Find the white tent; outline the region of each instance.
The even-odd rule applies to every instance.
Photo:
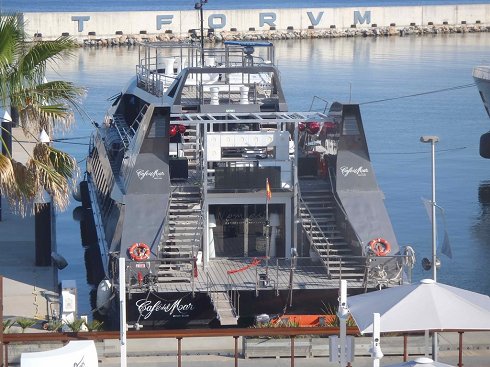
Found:
[[[351,314],[359,328],[361,333],[372,333],[373,313],[380,313],[381,321],[381,331],[386,332],[459,330],[463,331],[480,330],[490,330],[490,297],[462,289],[439,283],[427,279],[415,284],[404,285],[349,297],[347,303]]]
[[[98,366],[98,360],[97,353],[94,341],[90,340],[81,340],[79,341],[71,341],[66,345],[61,348],[41,352],[23,353],[21,355],[21,367],[36,367],[40,366],[61,367],[71,367],[75,366],[96,367]]]
[[[429,358],[421,357],[411,361],[403,362],[398,364],[394,364],[384,367],[454,367],[451,365],[439,362],[436,362]]]

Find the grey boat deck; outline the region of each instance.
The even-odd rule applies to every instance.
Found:
[[[197,266],[197,277],[189,275],[189,279],[182,281],[160,283],[156,285],[158,292],[188,292],[193,290],[201,292],[222,292],[230,290],[251,291],[258,289],[286,290],[290,288],[291,263],[290,259],[269,259],[268,264],[265,259],[249,258],[216,258],[210,260],[209,265],[204,269],[201,264]],[[292,289],[339,289],[339,279],[329,279],[326,269],[320,262],[315,262],[307,258],[298,258],[293,270]],[[353,280],[348,282],[350,288],[363,288],[363,282]],[[268,273],[268,285],[261,282],[260,275]]]

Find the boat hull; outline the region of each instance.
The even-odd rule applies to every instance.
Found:
[[[135,293],[127,294],[126,298],[127,304],[127,320],[128,324],[133,324],[137,323],[145,328],[175,328],[198,327],[210,326],[216,316],[211,300],[208,294],[199,292],[194,293],[170,292],[150,292],[148,293]]]

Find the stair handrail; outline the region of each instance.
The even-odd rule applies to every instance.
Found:
[[[113,122],[117,132],[126,150],[129,148],[130,143],[129,143],[136,134],[136,130],[133,126],[137,123],[140,124],[149,106],[148,104],[144,104],[142,108],[139,112],[137,116],[129,126],[123,116],[124,115],[118,114],[113,114]],[[126,126],[122,126],[117,122],[123,120]],[[106,116],[106,120],[110,120],[110,116]]]
[[[133,137],[130,144],[126,145],[123,140],[125,150],[134,149],[135,144],[141,145],[149,125],[150,124],[145,124],[141,125],[141,122],[144,118],[149,108],[149,104],[145,104],[140,111],[137,118],[140,117],[139,126],[136,130],[131,128],[134,133]],[[121,165],[121,176],[125,177],[124,182],[124,187],[127,187],[129,179],[131,175],[130,173],[134,167],[136,160],[136,154],[129,154],[127,159],[125,159]]]
[[[164,250],[163,249],[165,247],[165,241],[168,237],[169,229],[169,215],[172,199],[172,190],[170,190],[168,199],[167,206],[164,216],[164,225],[162,234],[160,240],[160,244],[162,248],[161,250],[160,248],[159,251],[159,258],[163,259],[163,256],[160,256],[160,252],[163,255]]]
[[[197,229],[194,234],[194,237],[192,241],[192,248],[193,258],[197,258],[198,253],[199,249],[196,249],[196,244],[199,243],[199,247],[203,248],[202,240],[203,241],[204,218],[206,214],[206,211],[204,207],[204,181],[204,159],[201,148],[202,144],[201,138],[197,130],[200,126],[196,123],[196,143],[197,145],[195,151],[197,156],[195,157],[197,161],[196,170],[200,171],[200,177],[199,203],[200,211],[197,225]],[[193,284],[193,293],[194,291],[194,282]]]
[[[229,297],[228,297],[231,308],[233,313],[234,313],[235,317],[239,317],[240,303],[240,294],[237,288],[235,281],[233,277],[231,277],[231,274],[228,274],[227,293],[229,292]]]
[[[191,258],[193,263],[193,265],[191,273],[191,277],[192,293],[194,296],[195,288],[195,280],[194,282],[195,277],[194,270],[197,269],[197,261],[198,249],[196,252],[196,243],[201,243],[203,236],[202,232],[203,224],[203,218],[202,199],[202,195],[200,195],[200,206],[201,208],[198,219],[197,228],[191,240],[192,242],[192,254]]]
[[[342,204],[341,203],[337,193],[336,188],[334,188],[334,185],[331,177],[336,175],[330,167],[328,168],[329,174],[329,179],[332,193],[338,209],[340,210],[347,220],[346,219],[347,224],[351,231],[355,236],[359,244],[361,245],[363,256],[366,256],[365,251],[365,249],[363,245],[363,242],[359,236],[357,232],[353,227],[349,219],[349,217],[345,211]]]
[[[136,134],[136,129],[134,129],[135,123],[137,123],[139,127],[139,125],[144,117],[148,109],[149,105],[150,104],[145,103],[140,111],[129,127],[128,131],[130,132],[132,137],[134,137]]]
[[[299,185],[298,186],[297,192],[299,203],[300,201],[300,206],[304,207],[307,211],[309,215],[311,221],[312,221],[327,243],[327,250],[328,254],[326,258],[326,263],[327,273],[330,277],[330,246],[331,244],[328,238],[323,231],[314,217],[309,208],[302,197],[301,192]],[[312,228],[313,226],[310,221],[310,234],[308,231],[303,220],[302,216],[300,214],[299,219],[301,225],[307,234],[309,238],[315,249],[321,258],[321,255],[316,246],[315,241],[311,233]]]
[[[359,244],[360,244],[363,256],[366,257],[367,255],[365,251],[364,243],[352,225],[347,214],[342,205],[338,196],[337,191],[334,185],[332,177],[335,177],[335,173],[331,167],[328,167],[328,175],[331,187],[332,195],[336,204],[337,209],[341,211],[345,218],[346,225],[350,232],[354,234],[355,237]],[[369,258],[366,258],[365,269],[363,283],[368,284],[369,272],[367,270],[369,262]],[[340,273],[340,278],[342,278],[341,275]]]

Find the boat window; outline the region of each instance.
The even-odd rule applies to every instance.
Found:
[[[221,158],[233,158],[256,159],[275,159],[276,157],[275,151],[276,151],[275,147],[221,147]]]

